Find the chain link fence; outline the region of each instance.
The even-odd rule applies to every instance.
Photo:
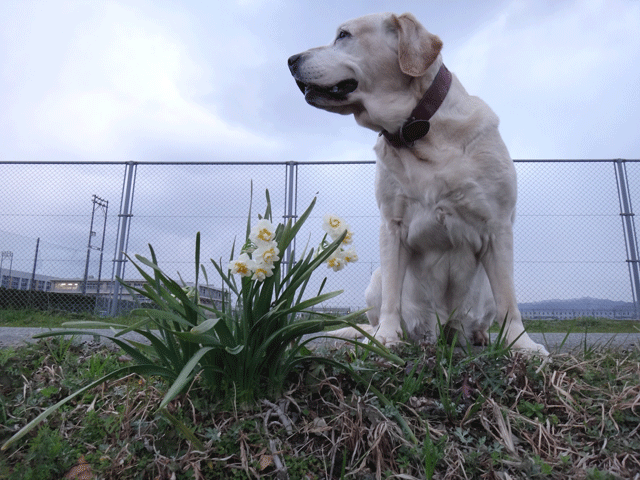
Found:
[[[370,276],[379,263],[378,239],[379,217],[374,195],[375,162],[341,163],[276,162],[272,163],[46,163],[0,162],[3,192],[0,196],[0,317],[3,310],[28,308],[115,315],[137,303],[114,279],[117,274],[135,287],[143,284],[140,275],[119,251],[148,256],[151,243],[162,268],[175,279],[179,274],[186,283],[194,281],[195,234],[201,231],[201,259],[209,275],[209,289],[200,293],[215,298],[222,286],[208,258],[228,262],[234,242],[237,253],[243,242],[251,202],[253,223],[266,208],[265,191],[269,191],[275,222],[300,215],[315,197],[318,203],[296,240],[294,259],[306,249],[316,247],[323,237],[322,218],[325,213],[340,215],[351,225],[359,261],[336,273],[330,269],[318,271],[308,291],[315,293],[326,275],[326,291],[345,290],[324,307],[349,311],[364,306],[364,292]],[[515,161],[520,186],[515,233],[515,269],[516,287],[523,314],[530,317],[604,316],[637,319],[633,276],[638,266],[632,200],[640,198],[640,163],[636,161],[520,161]],[[625,210],[621,193],[625,186],[628,205]]]

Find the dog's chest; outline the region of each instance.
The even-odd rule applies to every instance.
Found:
[[[461,248],[470,249],[476,253],[481,251],[486,241],[487,224],[491,216],[491,208],[472,168],[456,158],[446,162],[421,161],[408,153],[403,152],[395,157],[380,159],[378,167],[376,194],[383,219],[400,225],[404,243],[413,251],[422,252],[435,249],[444,251]]]

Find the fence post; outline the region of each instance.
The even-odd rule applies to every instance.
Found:
[[[286,162],[285,181],[285,210],[283,216],[285,224],[289,220],[295,221],[297,218],[297,191],[298,169],[298,162],[291,161]],[[283,277],[287,274],[293,266],[295,259],[295,252],[296,240],[295,237],[286,250],[283,264],[285,268],[283,272]]]
[[[119,312],[119,305],[121,290],[121,285],[117,282],[116,277],[124,279],[125,266],[126,260],[125,254],[127,249],[129,235],[130,223],[129,219],[132,217],[133,195],[137,168],[137,164],[133,162],[127,162],[125,165],[125,170],[118,223],[118,227],[116,239],[116,248],[114,256],[111,281],[112,289],[111,303],[109,312],[110,316],[115,317]]]
[[[625,242],[632,294],[634,303],[635,317],[638,318],[638,303],[640,300],[640,274],[638,256],[638,250],[637,237],[635,228],[634,215],[632,208],[625,160],[621,159],[614,160],[614,167],[616,176],[623,229],[625,237]]]

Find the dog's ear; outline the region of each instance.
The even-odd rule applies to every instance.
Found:
[[[393,18],[398,34],[398,50],[400,67],[402,72],[413,77],[418,77],[424,75],[428,67],[435,61],[441,50],[443,45],[441,39],[437,36],[430,33],[419,23],[413,15],[408,12],[399,16],[394,16]]]

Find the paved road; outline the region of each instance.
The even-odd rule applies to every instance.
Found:
[[[622,334],[588,333],[572,333],[565,339],[566,334],[559,333],[535,334],[530,334],[533,340],[547,346],[548,350],[552,352],[562,351],[567,352],[577,349],[581,350],[586,346],[590,347],[599,346],[611,346],[640,349],[640,333]],[[35,341],[32,336],[49,330],[44,328],[34,328],[0,327],[0,347],[12,345],[16,346],[29,342]],[[89,333],[78,338],[79,341],[87,342],[94,341],[93,333]],[[126,337],[145,342],[145,338],[130,331]],[[87,330],[87,332],[94,332],[109,334],[109,330]]]

